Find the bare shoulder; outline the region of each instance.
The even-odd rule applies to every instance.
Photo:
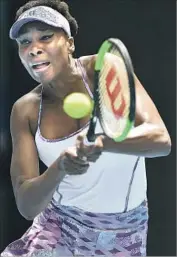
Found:
[[[32,108],[35,104],[39,102],[40,96],[40,90],[41,86],[37,86],[36,88],[19,98],[13,105],[12,111],[13,109],[20,110],[22,114],[24,114]]]
[[[97,54],[95,54],[93,55],[83,56],[79,58],[82,64],[87,72],[88,76],[92,78],[94,74],[94,69],[97,56]],[[117,56],[110,53],[106,53],[106,54],[104,58],[105,61],[111,63],[111,64],[116,63],[114,64],[118,65],[122,63],[121,58]]]
[[[94,74],[94,67],[96,58],[96,54],[94,55],[83,56],[79,58],[82,63],[82,64],[84,67],[86,71],[89,78],[92,79],[92,78]]]
[[[98,55],[95,54],[93,55],[81,56],[79,59],[84,63],[82,64],[89,65],[95,62],[96,56]]]
[[[33,89],[33,90],[19,98],[13,105],[11,113],[11,131],[15,124],[18,124],[17,128],[18,127],[25,121],[29,123],[29,127],[30,125],[31,120],[37,120],[38,111],[39,107],[40,98],[41,86],[37,86],[37,87]]]

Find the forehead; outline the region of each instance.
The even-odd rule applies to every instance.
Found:
[[[42,22],[36,21],[32,21],[34,22],[30,22],[24,25],[23,25],[18,34],[18,36],[20,36],[24,34],[28,33],[34,30],[41,32],[44,32],[49,30],[52,31],[58,31],[61,29],[57,28],[56,28]]]

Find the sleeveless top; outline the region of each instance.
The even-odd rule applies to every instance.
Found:
[[[52,201],[55,206],[61,205],[78,207],[83,210],[98,213],[115,213],[124,212],[135,208],[141,204],[146,198],[147,184],[146,177],[145,158],[132,155],[108,152],[104,152],[95,163],[90,163],[90,166],[85,174],[79,175],[65,175],[65,176],[58,186],[53,195]],[[42,91],[41,93],[41,97],[38,121],[38,127],[35,136],[35,140],[40,160],[48,167],[55,161],[64,150],[75,145],[76,138],[81,131],[88,131],[88,123],[82,128],[66,137],[55,139],[46,139],[41,135],[40,126],[42,111]],[[93,96],[86,81],[86,73],[79,59],[78,58],[77,63],[82,72],[82,76],[83,82],[91,97]],[[103,132],[99,122],[96,124],[96,132],[98,133]]]

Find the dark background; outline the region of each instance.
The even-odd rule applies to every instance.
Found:
[[[99,46],[103,40],[109,37],[118,37],[124,42],[128,49],[133,61],[135,72],[154,101],[167,127],[172,139],[172,152],[168,157],[151,159],[146,159],[147,167],[149,210],[150,217],[149,224],[148,247],[148,255],[161,256],[176,256],[176,174],[175,170],[176,162],[176,126],[176,81],[175,77],[176,55],[176,46],[175,9],[176,1],[170,0],[70,0],[69,2],[72,13],[76,18],[80,28],[79,33],[75,40],[76,46],[76,56],[93,54],[97,51]],[[16,11],[26,0],[0,0],[1,13],[0,17],[1,49],[0,100],[0,252],[12,241],[22,236],[26,229],[30,226],[31,222],[25,220],[18,212],[15,204],[12,189],[9,172],[11,155],[11,140],[9,132],[9,117],[12,105],[18,98],[33,88],[37,84],[29,76],[19,61],[16,47],[8,37],[8,32]],[[44,167],[41,163],[41,171]]]

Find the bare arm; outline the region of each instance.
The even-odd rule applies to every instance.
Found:
[[[39,175],[38,155],[34,139],[30,131],[28,119],[28,108],[24,105],[23,101],[17,101],[13,107],[11,117],[11,131],[13,147],[11,166],[11,176],[14,193],[18,209],[21,214],[27,219],[32,219],[46,207],[52,198],[52,197],[57,185],[58,185],[62,178],[62,174],[55,163],[49,168],[41,175]]]
[[[118,143],[106,137],[103,138],[104,151],[109,151],[127,154],[148,157],[156,157],[165,156],[169,154],[171,150],[171,140],[169,134],[161,117],[160,116],[158,111],[150,97],[145,90],[136,76],[135,75],[136,93],[136,114],[135,127],[130,132],[127,138],[122,142]]]
[[[21,99],[15,103],[12,110],[11,119],[11,131],[13,147],[11,166],[11,176],[13,188],[17,206],[20,213],[27,219],[32,219],[46,208],[48,204],[51,200],[54,192],[61,181],[66,174],[77,175],[85,173],[88,169],[89,163],[81,158],[77,153],[76,146],[73,146],[63,151],[50,167],[41,175],[39,173],[38,155],[33,136],[31,133],[29,123],[29,111],[31,108],[28,103]],[[97,152],[99,148],[102,148],[101,143],[98,141],[92,149],[93,155],[95,155],[94,148]],[[78,144],[78,140],[81,142],[78,136],[76,143],[78,151],[83,148],[82,144]],[[97,157],[91,158],[91,162],[98,158],[100,154],[96,154]],[[89,146],[88,151],[90,152]]]

